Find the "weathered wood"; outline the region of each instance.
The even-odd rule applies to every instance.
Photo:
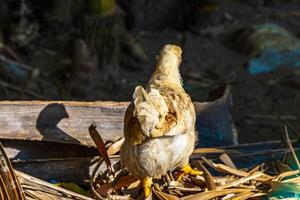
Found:
[[[50,181],[54,180],[61,182],[73,182],[78,184],[82,184],[84,180],[88,180],[95,165],[91,165],[91,163],[99,154],[96,148],[92,147],[87,147],[82,145],[59,143],[35,141],[7,140],[2,141],[6,154],[11,160],[13,168],[43,180]],[[112,156],[110,159],[113,165],[120,160],[118,156]],[[104,172],[107,167],[105,163],[103,163],[99,169]]]
[[[88,133],[88,127],[94,122],[97,124],[99,132],[105,141],[113,140],[114,141],[120,139],[123,135],[123,118],[124,112],[129,102],[78,102],[42,101],[4,101],[0,103],[0,139],[13,139],[39,141],[44,141],[79,144],[90,146],[94,146],[94,143]]]
[[[88,147],[81,145],[72,144],[58,143],[38,141],[11,140],[0,140],[9,159],[14,160],[27,160],[36,159],[59,158],[66,158],[81,157],[85,157],[98,156],[99,154],[96,148],[92,147]]]
[[[91,165],[91,163],[96,157],[85,157],[81,158],[77,157],[75,158],[66,158],[44,159],[40,159],[21,161],[16,161],[12,162],[14,169],[18,170],[30,175],[49,182],[53,181],[62,182],[72,182],[77,184],[81,184],[85,181],[89,180],[91,174],[95,167],[95,164]],[[113,165],[120,160],[119,156],[109,157]],[[107,169],[107,165],[103,162],[99,170],[103,172]]]
[[[6,139],[55,142],[62,143],[79,144],[89,146],[96,146],[88,133],[88,128],[94,121],[98,127],[97,129],[105,142],[110,141],[115,141],[123,137],[123,120],[124,114],[129,102],[110,102],[106,101],[90,102],[58,101],[2,101],[0,104],[0,139]],[[197,116],[196,128],[200,134],[200,142],[203,137],[208,145],[210,140],[214,140],[216,145],[222,145],[231,144],[233,137],[231,126],[231,118],[230,114],[231,100],[231,88],[228,86],[222,97],[214,101],[208,102],[194,102]]]
[[[93,168],[88,166],[93,159],[92,157],[89,158],[68,158],[46,159],[38,159],[34,160],[20,161],[12,162],[14,169],[18,170],[22,172],[38,178],[50,182],[72,182],[78,184],[82,184],[85,180],[89,180],[89,176]]]

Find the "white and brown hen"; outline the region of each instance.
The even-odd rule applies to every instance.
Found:
[[[161,51],[157,63],[156,67],[145,89],[141,86],[137,86],[133,95],[133,100],[126,110],[124,122],[124,131],[125,141],[121,149],[121,159],[123,164],[131,173],[142,181],[145,197],[149,195],[151,191],[152,179],[155,175],[165,174],[168,170],[179,168],[182,173],[199,174],[200,172],[192,169],[188,164],[189,158],[193,151],[196,138],[195,125],[195,110],[190,97],[183,88],[182,80],[179,72],[179,68],[181,61],[181,56],[182,52],[181,48],[175,45],[165,45]]]

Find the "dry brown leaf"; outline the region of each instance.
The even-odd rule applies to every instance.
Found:
[[[234,176],[230,176],[226,175],[228,176],[214,177],[214,182],[215,180],[216,185],[223,185],[227,184],[227,183],[232,181],[236,179],[236,177]]]
[[[25,200],[25,196],[23,191],[17,178],[14,172],[14,170],[7,156],[1,143],[0,144],[0,178],[1,176],[0,185],[0,190],[1,194],[3,193],[4,198],[2,199],[24,200]]]
[[[206,200],[215,199],[213,198],[224,196],[228,194],[234,194],[243,192],[248,191],[252,191],[248,189],[225,189],[223,190],[218,191],[216,190],[212,191],[208,191],[204,192],[194,195],[181,198],[183,200]]]
[[[261,167],[261,165],[258,165],[256,166],[249,171],[247,172],[250,173],[250,174],[256,172],[257,170],[258,172]]]
[[[196,148],[195,150],[194,148],[193,154],[208,154],[223,153],[234,153],[238,154],[239,152],[237,151],[224,149],[218,148]]]
[[[285,132],[287,145],[290,149],[294,159],[296,163],[299,170],[300,170],[300,164],[294,149],[290,140],[287,128],[287,125],[284,126]]]
[[[219,158],[224,164],[234,169],[237,169],[235,165],[231,159],[228,155],[229,154],[224,153],[220,155]]]
[[[131,199],[129,195],[124,196],[118,195],[108,195],[108,199],[111,200],[132,200],[132,197]]]
[[[291,176],[293,176],[300,173],[300,170],[296,170],[294,171],[290,171],[279,174],[276,178],[273,179],[273,181],[280,181],[284,178]]]
[[[42,191],[45,193],[53,194],[53,191],[60,193],[65,196],[69,196],[71,199],[86,200],[95,200],[93,199],[76,193],[65,189],[63,188],[58,187],[54,185],[39,179],[31,176],[22,172],[15,170],[15,172],[17,176],[20,180],[22,186],[24,189],[24,184],[27,185],[29,184],[27,183],[34,183],[35,187],[30,190],[34,190],[34,188],[38,191]],[[36,187],[36,185],[42,187]]]
[[[300,177],[297,177],[293,178],[289,178],[288,180],[284,180],[283,182],[287,182],[300,183]]]
[[[231,200],[245,200],[251,197],[255,194],[256,194],[256,192],[250,191],[246,191],[244,192],[243,192],[239,194],[234,196]]]
[[[139,187],[141,183],[140,180],[137,180],[137,181],[130,184],[127,188],[128,189],[133,189]]]
[[[234,169],[230,167],[223,164],[216,164],[211,161],[206,160],[208,159],[202,158],[208,165],[217,171],[222,173],[235,175],[241,177],[245,177],[250,175],[250,173],[243,171],[242,170]],[[258,177],[254,179],[261,182],[270,183],[273,177],[263,173],[263,175],[259,177]]]
[[[196,186],[201,187],[205,187],[206,185],[204,177],[200,176],[202,177],[192,177],[191,180]]]
[[[105,145],[101,136],[96,129],[97,127],[95,123],[93,123],[89,128],[89,132],[91,137],[96,145],[98,150],[100,154],[103,158],[104,160],[111,172],[113,172],[113,171],[110,160],[108,156],[108,154],[106,150]]]
[[[60,195],[52,194],[50,194],[44,191],[32,190],[26,190],[26,200],[28,199],[28,196],[35,200],[72,200],[75,198]]]
[[[232,182],[225,185],[219,186],[218,185],[217,190],[222,190],[226,188],[235,187],[239,185],[249,181],[252,180],[253,180],[264,175],[264,173],[260,172],[254,172],[254,173],[248,176],[240,178]]]
[[[204,190],[200,188],[188,188],[184,186],[185,185],[177,181],[172,181],[168,183],[168,187],[171,191],[172,190],[187,192],[200,192]]]
[[[169,187],[184,187],[184,184],[178,181],[177,181],[173,180],[175,181],[169,181],[168,184]]]
[[[203,172],[203,176],[205,180],[206,185],[209,191],[210,190],[214,190],[216,189],[216,185],[211,174],[200,161],[195,161],[197,162],[194,162],[197,168],[199,169]]]
[[[228,194],[223,197],[219,199],[224,200],[230,200],[228,199],[232,200],[230,199],[236,195],[234,194]]]
[[[110,156],[115,154],[119,152],[121,148],[122,144],[123,145],[125,138],[123,138],[119,140],[114,143],[108,147],[107,152],[108,155]]]
[[[115,184],[111,183],[108,183],[103,185],[99,188],[96,189],[97,193],[101,195],[106,195],[107,193],[110,189],[117,190],[130,185],[131,184],[139,180],[136,179],[136,178],[131,175],[126,175],[128,176],[122,176]]]
[[[174,195],[169,194],[159,191],[155,189],[154,188],[153,192],[158,199],[163,200],[179,200],[180,198]]]
[[[1,199],[9,199],[9,194],[6,187],[7,187],[1,175],[0,178],[0,188],[1,190],[0,195]]]

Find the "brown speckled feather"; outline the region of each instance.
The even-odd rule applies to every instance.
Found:
[[[126,110],[124,122],[124,132],[125,140],[121,150],[121,159],[126,168],[134,175],[141,179],[165,173],[169,170],[179,167],[185,166],[188,162],[189,157],[192,153],[196,139],[195,126],[195,110],[189,95],[184,90],[182,86],[182,81],[179,72],[179,66],[181,62],[181,48],[175,45],[166,45],[160,53],[155,70],[152,74],[145,89],[141,86],[136,86],[133,96],[133,100]]]
[[[162,52],[160,59],[156,68],[147,86],[146,90],[141,86],[136,87],[133,97],[134,99],[127,109],[125,116],[125,125],[124,129],[125,137],[135,144],[139,144],[143,142],[144,139],[148,137],[153,138],[168,135],[174,135],[184,133],[187,128],[194,126],[195,120],[195,111],[191,100],[188,94],[187,95],[182,87],[182,82],[178,70],[179,64],[172,58],[166,58],[166,52]],[[180,48],[172,45],[169,50],[175,52],[175,56],[180,56],[181,52]],[[181,60],[182,59],[178,59],[180,63]]]

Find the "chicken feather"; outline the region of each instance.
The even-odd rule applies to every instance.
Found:
[[[175,45],[166,45],[161,51],[155,69],[150,78],[145,88],[141,86],[136,86],[133,96],[133,100],[125,112],[124,125],[124,132],[125,140],[121,150],[121,156],[122,162],[132,174],[144,181],[146,186],[148,182],[152,182],[147,179],[156,175],[163,174],[170,170],[177,168],[181,168],[187,165],[189,157],[192,153],[196,139],[195,124],[195,110],[190,97],[183,88],[182,81],[179,71],[179,66],[181,62],[181,48]],[[146,187],[145,191],[148,191]]]

